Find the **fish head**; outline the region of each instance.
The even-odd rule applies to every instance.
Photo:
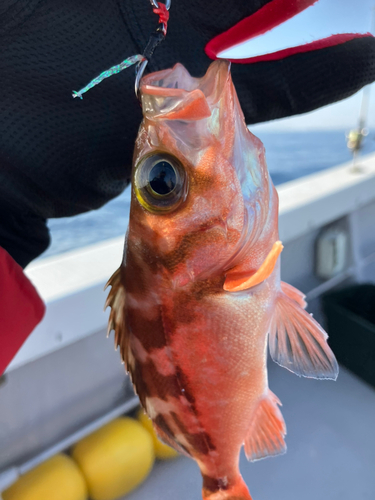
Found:
[[[268,210],[269,199],[269,180],[264,161],[264,150],[262,144],[247,129],[230,74],[230,63],[223,61],[214,61],[203,78],[193,78],[182,65],[178,64],[171,69],[150,74],[142,79],[140,90],[144,117],[136,142],[133,166],[132,193],[128,240],[127,244],[139,249],[147,245],[147,255],[153,255],[153,261],[171,275],[180,287],[192,280],[212,277],[235,265],[239,257],[265,222],[264,217]]]

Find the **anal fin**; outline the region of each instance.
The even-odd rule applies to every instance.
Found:
[[[271,324],[269,338],[269,346],[271,357],[275,362],[300,376],[321,379],[336,379],[338,374],[338,365],[336,359],[327,342],[328,336],[321,326],[301,307],[304,301],[294,288],[289,285],[283,284],[276,300],[275,308]]]
[[[246,438],[244,444],[245,453],[248,460],[253,461],[272,456],[283,454],[286,452],[286,445],[284,439],[286,432],[286,426],[281,412],[277,406],[281,404],[278,398],[269,389],[268,392],[260,401],[256,409]]]

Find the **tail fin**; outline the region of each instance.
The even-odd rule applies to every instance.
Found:
[[[203,475],[203,487],[202,492],[203,500],[253,500],[241,475],[239,473],[232,484],[229,483],[227,478],[213,478]]]

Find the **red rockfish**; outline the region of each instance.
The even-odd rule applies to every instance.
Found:
[[[301,376],[336,379],[338,371],[337,362],[327,343],[327,334],[304,309],[306,305],[303,294],[293,287],[280,281],[279,255],[283,247],[278,238],[278,196],[268,173],[262,144],[247,128],[231,78],[229,62],[215,61],[202,78],[192,78],[182,65],[143,77],[140,88],[144,118],[136,141],[133,170],[130,218],[122,265],[108,282],[112,287],[106,304],[111,306],[109,329],[115,329],[115,339],[141,402],[162,440],[197,461],[203,478],[203,498],[211,500],[241,500],[252,499],[239,471],[239,456],[242,444],[249,461],[284,453],[286,428],[279,407],[281,401],[268,389],[267,368],[267,341],[273,361]]]

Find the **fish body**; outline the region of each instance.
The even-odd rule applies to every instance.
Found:
[[[242,500],[251,498],[239,471],[239,453],[244,444],[246,456],[251,460],[284,453],[286,429],[277,398],[268,388],[267,371],[267,342],[274,360],[299,375],[320,378],[337,378],[337,362],[326,343],[327,335],[305,310],[304,294],[280,281],[279,254],[283,248],[278,239],[278,197],[267,170],[263,144],[247,129],[231,78],[229,62],[213,62],[203,78],[193,78],[179,63],[173,69],[147,75],[141,84],[143,119],[135,146],[130,217],[122,265],[108,283],[113,285],[106,304],[112,306],[109,328],[115,330],[116,340],[143,407],[151,418],[160,437],[174,448],[196,460],[203,476],[203,498],[211,500]]]

